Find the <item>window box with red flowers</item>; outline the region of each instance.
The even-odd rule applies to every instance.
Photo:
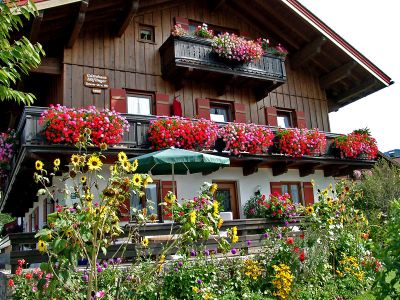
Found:
[[[316,129],[311,130],[294,128],[295,129],[279,129],[276,135],[278,140],[277,147],[281,153],[293,157],[301,157],[305,155],[316,156],[325,154],[326,144],[326,138],[325,134],[321,132]]]
[[[77,109],[59,105],[51,107],[47,110],[43,112],[38,123],[43,126],[43,133],[47,141],[51,143],[72,144],[77,144],[81,135],[85,132],[90,134],[91,143],[97,146],[101,144],[112,145],[119,144],[122,140],[124,132],[129,130],[129,125],[127,120],[114,111],[106,109],[100,111],[92,106],[87,108]]]
[[[238,155],[242,152],[247,152],[251,154],[257,154],[268,153],[269,149],[273,144],[274,135],[270,129],[263,126],[259,126],[254,124],[234,123],[230,123],[225,126],[220,128],[219,133],[219,137],[222,138],[225,143],[225,150],[230,152],[234,155]]]
[[[217,137],[218,127],[214,122],[204,119],[196,120],[192,120],[176,117],[174,118],[161,118],[151,122],[149,130],[149,140],[151,143],[153,149],[160,149],[174,147],[176,148],[202,150],[212,148]]]
[[[378,153],[378,149],[376,140],[371,136],[368,129],[359,129],[361,130],[356,130],[346,136],[342,136],[335,139],[332,145],[333,147],[333,154],[341,158],[364,159],[375,159]]]

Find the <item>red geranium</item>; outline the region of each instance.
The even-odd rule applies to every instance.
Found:
[[[299,259],[302,263],[305,259],[305,255],[304,251],[302,251],[299,256]]]
[[[292,245],[294,242],[294,238],[292,237],[288,237],[286,242],[288,245]]]
[[[294,128],[295,129],[278,129],[277,136],[279,140],[279,148],[281,153],[293,157],[301,157],[304,155],[320,155],[325,153],[326,143],[326,138],[325,134],[320,132],[316,129],[311,130]]]
[[[360,130],[356,130],[346,136],[339,137],[334,140],[333,144],[336,148],[340,150],[340,154],[342,158],[358,158],[364,156],[368,159],[375,159],[378,153],[378,149],[376,140],[371,136],[368,129],[362,129]]]

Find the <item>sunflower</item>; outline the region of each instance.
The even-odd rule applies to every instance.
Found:
[[[92,155],[89,159],[87,163],[89,170],[93,171],[97,171],[101,170],[101,168],[103,164],[100,159],[99,157]]]
[[[38,169],[38,171],[42,170],[44,165],[42,161],[38,160],[35,162],[35,167],[37,171]]]
[[[191,211],[189,214],[190,223],[195,224],[196,220],[196,213],[195,211]]]
[[[165,202],[167,202],[169,204],[173,204],[175,202],[176,198],[175,194],[173,192],[169,191],[165,196],[164,198]]]
[[[85,136],[81,134],[80,136],[79,134],[78,140],[80,143],[84,143],[86,138],[85,137]]]
[[[94,195],[91,193],[86,193],[85,198],[86,201],[90,202],[94,200]]]
[[[137,170],[138,164],[138,160],[134,160],[134,161],[131,165],[131,172],[135,172]]]
[[[306,207],[306,211],[309,215],[310,214],[314,213],[314,209],[313,206],[308,206]]]
[[[73,234],[73,233],[72,229],[68,229],[66,232],[66,236],[69,238],[71,238]]]
[[[38,250],[43,253],[44,252],[46,252],[47,248],[47,243],[45,241],[41,240],[39,240],[38,245]]]
[[[149,217],[150,222],[154,223],[157,219],[157,215],[155,214],[151,214]]]
[[[84,184],[87,182],[87,177],[85,176],[81,176],[80,181],[83,185]]]
[[[328,224],[331,225],[333,224],[334,220],[331,218],[330,217],[327,221]]]
[[[75,178],[77,174],[74,170],[72,170],[69,172],[69,176],[72,178]]]
[[[147,237],[146,237],[142,239],[141,243],[143,247],[148,247],[149,243],[149,241]]]
[[[124,171],[129,172],[130,172],[131,168],[131,163],[128,161],[123,161],[122,163],[121,161],[122,167],[124,170]]]
[[[121,151],[121,152],[118,153],[118,158],[119,162],[123,163],[124,162],[128,160],[126,153]]]
[[[213,194],[214,194],[217,189],[218,189],[218,185],[215,183],[213,183],[210,188],[210,193]]]
[[[153,178],[152,180],[151,176],[148,175],[145,179],[143,183],[143,184],[145,188],[148,184],[153,182]]]
[[[92,133],[91,129],[86,127],[84,130],[84,133],[88,135],[90,135]]]
[[[222,218],[219,218],[217,226],[219,230],[222,226],[223,224],[223,222],[224,222]]]
[[[142,178],[140,174],[135,174],[133,177],[133,184],[138,187],[140,186],[142,182]]]
[[[77,166],[78,165],[80,160],[80,156],[75,154],[74,153],[71,157],[71,164],[72,162],[73,166]]]
[[[59,167],[60,165],[60,159],[58,158],[54,160],[54,165],[55,167]]]
[[[108,146],[106,143],[100,143],[99,147],[100,145],[100,150],[103,151],[107,150]]]

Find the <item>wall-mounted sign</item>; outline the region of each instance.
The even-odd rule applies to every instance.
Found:
[[[95,88],[93,88],[92,91],[93,94],[101,94],[101,89]]]
[[[109,88],[109,80],[108,76],[104,75],[90,74],[84,74],[83,77],[83,82],[86,87],[95,88],[105,89]]]

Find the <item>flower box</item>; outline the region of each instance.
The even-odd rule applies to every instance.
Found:
[[[344,158],[359,159],[375,159],[378,153],[378,149],[376,140],[371,136],[368,129],[359,129],[361,130],[356,130],[346,136],[342,136],[335,139],[332,145],[333,151],[336,157]]]

